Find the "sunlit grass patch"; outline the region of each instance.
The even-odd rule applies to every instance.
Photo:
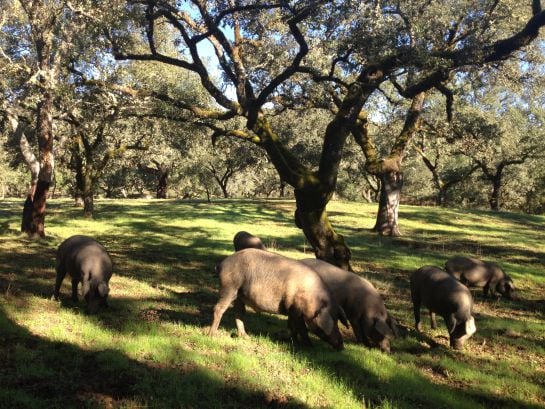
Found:
[[[0,401],[8,407],[244,408],[248,407],[335,408],[412,408],[545,407],[545,303],[545,273],[543,265],[545,249],[544,217],[409,206],[402,206],[400,213],[402,238],[379,237],[368,230],[374,225],[376,205],[335,201],[329,205],[331,223],[345,237],[352,250],[353,269],[374,283],[406,333],[406,337],[394,340],[390,356],[354,343],[350,328],[342,353],[312,335],[314,348],[303,348],[291,342],[285,317],[248,312],[245,323],[249,338],[237,338],[232,308],[224,314],[217,337],[206,336],[218,294],[218,279],[213,266],[232,251],[233,234],[243,229],[259,236],[271,250],[298,259],[314,256],[301,231],[293,225],[294,201],[237,201],[199,202],[139,200],[97,200],[95,220],[84,220],[69,200],[52,200],[48,205],[47,240],[31,241],[18,233],[21,202],[0,201],[1,226],[7,226],[0,233]],[[442,319],[438,317],[439,329],[431,330],[426,315],[424,335],[415,334],[408,284],[409,273],[424,264],[440,265],[457,253],[499,262],[516,282],[520,300],[482,300],[482,290],[474,290],[477,332],[460,352],[448,349],[448,334]],[[82,297],[75,303],[70,302],[70,280],[66,277],[59,302],[49,301],[55,277],[54,262],[56,247],[72,234],[86,234],[97,238],[108,248],[114,261],[109,308],[92,317],[86,314]]]

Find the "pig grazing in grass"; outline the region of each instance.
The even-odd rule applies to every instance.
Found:
[[[515,299],[515,287],[511,278],[503,271],[499,265],[493,262],[489,262],[467,257],[458,256],[450,259],[446,262],[445,267],[446,271],[468,287],[482,287],[485,299],[490,291],[493,296],[497,293],[510,299]]]
[[[90,237],[79,235],[75,235],[65,240],[59,247],[57,251],[56,262],[56,282],[52,299],[58,300],[60,287],[67,272],[72,278],[72,301],[77,302],[78,296],[77,289],[78,283],[82,282],[82,293],[86,301],[88,311],[93,314],[102,306],[107,305],[107,297],[109,293],[109,283],[112,273],[112,262],[108,253],[102,245]]]
[[[330,291],[315,271],[300,262],[272,253],[257,249],[249,248],[237,252],[226,258],[215,267],[220,279],[220,297],[214,309],[213,321],[208,335],[215,335],[225,310],[234,302],[238,336],[246,336],[243,320],[246,304],[257,311],[287,315],[292,338],[296,340],[298,334],[303,344],[310,344],[307,332],[307,328],[338,350],[343,349],[343,341],[336,320],[342,317],[342,311],[334,301]]]
[[[389,316],[382,298],[378,292],[370,282],[355,274],[318,259],[305,259],[300,261],[315,270],[329,288],[335,300],[343,309],[353,329],[357,341],[371,347],[379,347],[382,351],[390,352],[390,340],[399,335],[394,319]]]
[[[237,251],[248,248],[254,248],[264,250],[266,250],[266,248],[262,242],[259,237],[253,235],[245,231],[239,231],[234,237],[233,242],[235,251]]]
[[[412,273],[410,280],[411,294],[414,310],[416,330],[421,331],[420,308],[422,303],[430,312],[432,328],[437,328],[435,313],[441,315],[444,319],[450,335],[450,346],[456,349],[462,348],[464,342],[476,332],[475,322],[472,315],[473,299],[467,287],[441,269],[431,266],[425,266]]]

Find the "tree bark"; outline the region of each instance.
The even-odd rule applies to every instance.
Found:
[[[229,193],[227,189],[227,182],[223,183],[218,179],[219,180],[217,180],[220,187],[223,195],[225,199],[229,198]]]
[[[400,236],[398,221],[398,215],[401,192],[403,184],[403,173],[399,171],[382,172],[379,176],[381,183],[381,188],[379,202],[379,206],[375,225],[372,230],[382,235],[393,236]]]
[[[36,129],[38,137],[40,154],[40,169],[35,193],[33,199],[32,222],[27,233],[31,236],[45,237],[45,227],[46,205],[47,198],[52,180],[54,167],[53,140],[53,94],[49,91],[44,91],[43,98],[38,104],[37,125]]]
[[[446,199],[447,191],[448,189],[444,187],[440,187],[438,191],[438,193],[436,197],[436,205],[441,207],[444,206]]]
[[[93,218],[94,204],[93,192],[86,192],[83,197],[83,204],[84,218],[88,218],[89,219]]]
[[[75,201],[74,206],[77,207],[82,207],[83,205],[84,179],[82,165],[81,161],[79,157],[75,157],[73,160],[73,167],[75,171],[75,183],[76,181],[74,192],[74,197]]]
[[[350,264],[351,252],[344,240],[343,236],[335,232],[328,218],[326,207],[332,192],[327,192],[320,189],[306,188],[295,189],[296,206],[295,217],[295,224],[302,229],[307,239],[314,250],[316,258],[323,260],[347,270],[352,271]]]
[[[285,193],[286,183],[281,179],[280,179],[279,196],[280,198],[284,198],[285,197]]]
[[[388,157],[379,161],[378,151],[369,136],[367,127],[368,123],[365,115],[361,115],[352,130],[353,136],[362,149],[366,159],[366,168],[369,173],[378,177],[380,181],[380,187],[379,206],[375,225],[372,230],[382,235],[399,236],[398,213],[403,181],[402,163],[408,144],[419,129],[420,117],[426,97],[426,92],[421,92],[414,97],[406,116],[404,125],[393,146]]]
[[[489,203],[492,211],[499,211],[500,207],[500,203],[501,183],[502,177],[501,173],[497,173],[493,179],[492,178],[492,182],[493,188],[489,199]]]
[[[326,143],[318,172],[313,172],[304,166],[279,142],[279,138],[272,130],[266,119],[260,118],[254,132],[260,137],[262,146],[267,152],[282,180],[294,187],[296,203],[295,220],[296,225],[302,229],[308,241],[313,248],[317,258],[327,261],[344,269],[351,270],[350,263],[351,253],[342,236],[335,232],[327,216],[326,207],[334,193],[339,162],[345,137],[342,133],[344,122],[339,119],[327,129],[329,144]],[[339,131],[341,135],[341,141],[333,139],[335,131]]]
[[[24,232],[28,233],[30,230],[32,222],[33,197],[31,194],[28,194],[26,199],[24,203],[22,216],[21,227],[21,232],[26,233]]]
[[[156,198],[159,199],[166,199],[167,197],[168,178],[169,174],[169,169],[165,167],[161,166],[162,167],[158,167],[157,174],[157,187]]]

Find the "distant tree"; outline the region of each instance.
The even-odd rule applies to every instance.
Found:
[[[478,115],[471,120],[466,116],[465,121],[459,124],[459,132],[463,132],[463,148],[460,152],[473,160],[475,166],[479,168],[492,187],[489,196],[490,210],[499,210],[501,206],[501,195],[506,171],[508,167],[523,164],[543,151],[541,138],[537,139],[535,133],[525,127],[518,121],[514,121],[515,114],[504,113],[505,117],[498,116]]]
[[[151,159],[149,164],[140,164],[141,169],[146,172],[154,175],[156,180],[156,199],[167,199],[168,179],[171,169],[168,163],[161,162],[156,159]]]
[[[434,187],[436,191],[435,204],[439,206],[445,206],[448,196],[449,191],[456,185],[462,182],[471,176],[479,167],[470,160],[464,157],[461,152],[457,151],[458,147],[444,136],[449,134],[449,130],[447,126],[441,127],[441,124],[433,124],[426,121],[420,133],[420,138],[415,138],[413,145],[414,148],[422,160],[426,168],[431,174]]]
[[[27,198],[27,204],[24,212],[22,226],[29,235],[41,237],[45,236],[46,201],[52,184],[54,173],[54,123],[55,111],[54,102],[59,84],[65,77],[67,65],[71,57],[72,44],[78,36],[82,36],[87,25],[80,12],[72,8],[69,2],[54,2],[35,0],[19,0],[15,2],[2,2],[1,8],[3,28],[0,38],[0,60],[9,67],[9,77],[3,81],[2,90],[5,98],[2,102],[4,114],[10,117],[14,134],[25,128],[20,133],[23,150],[29,147],[23,146],[27,132],[34,133],[39,147],[37,156],[30,161],[33,182]],[[35,126],[29,127],[30,121],[24,121],[20,114],[24,109],[35,116]],[[26,159],[31,158],[23,151]]]

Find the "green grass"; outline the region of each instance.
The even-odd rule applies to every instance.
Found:
[[[95,220],[88,221],[66,200],[49,201],[45,240],[32,241],[18,233],[22,201],[0,201],[0,406],[10,408],[230,408],[263,407],[317,408],[434,408],[545,407],[545,217],[515,214],[403,206],[400,212],[402,238],[382,238],[370,232],[377,206],[358,203],[332,202],[329,208],[331,221],[352,248],[354,270],[371,280],[383,295],[390,311],[408,331],[405,337],[394,340],[390,356],[355,344],[348,329],[344,352],[336,352],[314,337],[314,348],[304,349],[290,342],[285,317],[249,312],[246,325],[250,338],[237,339],[232,310],[224,315],[217,338],[205,336],[219,288],[213,265],[232,252],[232,236],[241,229],[257,234],[273,250],[295,259],[313,256],[302,234],[293,224],[293,201],[220,201],[213,203],[173,201],[97,201]],[[450,350],[443,323],[434,331],[427,326],[423,335],[415,334],[407,279],[411,271],[427,263],[442,266],[447,258],[458,253],[498,261],[515,280],[521,300],[484,302],[479,291],[474,291],[477,332],[462,351]],[[64,280],[60,303],[49,301],[54,281],[54,254],[61,241],[73,234],[93,235],[110,250],[116,266],[111,282],[110,308],[93,317],[85,314],[82,300],[75,304],[70,301],[69,279]]]

